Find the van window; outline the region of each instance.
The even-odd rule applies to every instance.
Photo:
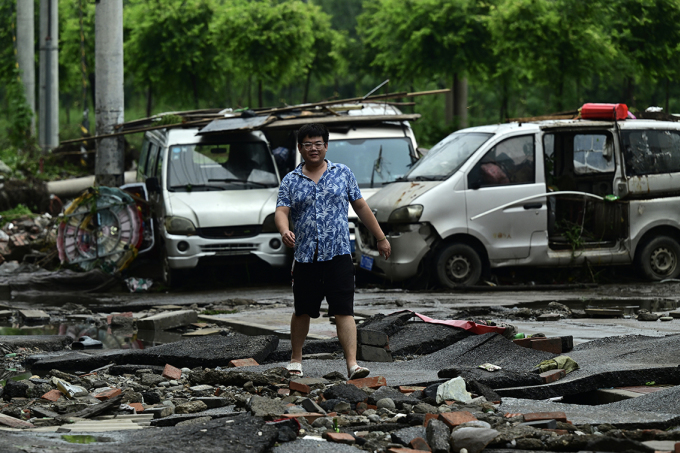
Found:
[[[477,187],[519,184],[530,184],[535,182],[535,156],[534,135],[509,138],[499,143],[486,153],[473,168],[468,175],[468,187]]]
[[[358,139],[334,140],[329,143],[327,156],[330,161],[347,165],[355,175],[360,188],[380,187],[385,183],[394,181],[407,173],[415,161],[410,141],[406,138],[379,138],[375,139]]]
[[[659,130],[623,130],[622,135],[627,176],[680,172],[680,135],[679,131]]]
[[[156,176],[156,168],[160,147],[157,145],[152,143],[149,148],[149,153],[147,161],[145,167],[145,172],[146,176],[151,177]]]
[[[485,133],[463,133],[459,132],[450,135],[435,145],[427,154],[427,155],[416,163],[413,168],[406,176],[407,180],[422,179],[432,179],[437,180],[444,179],[459,169],[461,165],[467,161],[493,134]]]
[[[139,158],[138,167],[138,174],[142,175],[146,175],[146,165],[147,159],[149,155],[149,148],[151,143],[148,139],[144,139],[141,149]]]
[[[579,175],[586,174],[613,172],[615,169],[615,161],[613,155],[611,141],[607,141],[607,136],[603,134],[575,134],[573,141],[573,147],[574,155],[573,162],[575,174]]]
[[[252,188],[277,187],[279,183],[271,154],[265,143],[261,142],[243,142],[239,143],[172,145],[169,150],[169,157],[167,173],[167,186],[170,191],[201,191],[224,190],[239,190]]]

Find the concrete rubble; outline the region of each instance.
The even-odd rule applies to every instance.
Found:
[[[60,309],[47,309],[34,315],[54,320],[70,317],[129,336],[144,332],[180,335],[214,329],[212,335],[198,335],[143,349],[115,348],[72,350],[73,331],[62,335],[0,336],[5,384],[1,390],[0,429],[8,451],[25,451],[23,445],[60,451],[119,451],[129,444],[151,451],[182,450],[182,444],[194,452],[213,451],[219,446],[226,451],[288,452],[323,451],[435,452],[566,451],[677,451],[680,434],[680,335],[657,337],[625,335],[574,345],[569,337],[475,335],[461,329],[413,321],[410,312],[370,316],[358,325],[360,344],[369,348],[363,357],[373,372],[366,378],[348,382],[338,339],[308,341],[305,345],[304,378],[291,376],[285,368],[290,350],[290,342],[275,335],[244,335],[226,327],[197,320],[207,310],[185,306],[142,307],[138,312],[97,313],[75,303]],[[487,308],[483,314],[453,313],[454,317],[492,324],[500,318]],[[559,368],[539,373],[539,363],[565,363],[564,355],[579,365],[568,373]],[[16,323],[28,323],[29,318],[15,307],[6,304],[7,318]],[[518,318],[544,316],[540,310],[508,310]],[[555,305],[548,309],[570,317],[575,312]],[[68,441],[84,435],[90,436],[87,446]],[[24,373],[25,379],[13,380],[11,371]]]

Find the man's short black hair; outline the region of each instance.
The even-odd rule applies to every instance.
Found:
[[[317,137],[319,136],[323,138],[324,143],[328,143],[329,137],[329,133],[327,129],[323,124],[314,123],[310,123],[301,127],[298,131],[297,137],[298,143],[302,143],[302,140],[308,137]]]

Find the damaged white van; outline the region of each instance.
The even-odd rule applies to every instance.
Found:
[[[624,105],[585,105],[581,112],[582,119],[500,124],[460,130],[441,141],[400,180],[385,187],[371,198],[371,207],[392,245],[392,255],[387,261],[378,255],[374,240],[362,224],[357,235],[357,255],[364,268],[395,282],[430,273],[445,287],[474,285],[492,269],[509,266],[575,266],[587,262],[597,265],[618,265],[635,264],[649,280],[677,278],[680,273],[680,122],[631,118]]]

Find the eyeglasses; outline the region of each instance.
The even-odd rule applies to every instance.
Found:
[[[321,149],[325,146],[325,142],[315,142],[313,143],[309,142],[305,142],[300,145],[306,150],[317,149]]]

